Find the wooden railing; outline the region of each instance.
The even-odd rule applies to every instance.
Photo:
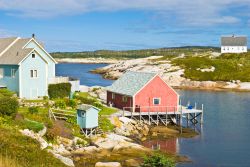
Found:
[[[61,119],[66,120],[70,117],[76,117],[76,112],[66,110],[58,109],[49,109],[49,118],[52,119],[56,120]]]

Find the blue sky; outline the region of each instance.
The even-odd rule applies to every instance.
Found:
[[[43,42],[49,52],[60,51],[79,51],[105,49],[121,50],[150,48],[173,47],[190,45],[209,46],[220,46],[219,39],[221,35],[227,35],[234,34],[250,36],[250,0],[194,0],[190,1],[184,0],[59,0],[45,0],[41,1],[33,0],[0,0],[0,37],[17,36],[26,37],[30,37],[32,33],[36,34],[37,39]]]

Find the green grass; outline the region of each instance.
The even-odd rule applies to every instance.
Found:
[[[49,153],[45,150],[40,150],[40,144],[36,141],[34,140],[29,137],[24,136],[18,131],[19,130],[12,127],[13,128],[7,128],[0,126],[0,154],[5,157],[11,157],[19,166],[32,167],[61,167],[65,167],[65,165],[55,158]]]
[[[189,78],[193,80],[202,81],[222,81],[239,80],[243,82],[247,82],[250,81],[250,53],[247,53],[243,54],[224,54],[221,56],[217,58],[201,57],[194,56],[190,56],[183,58],[172,60],[172,63],[181,67],[185,69],[185,70],[184,74],[186,78]],[[211,66],[215,67],[215,71],[213,72],[202,72],[196,69],[199,68],[210,68]]]
[[[23,129],[28,129],[33,131],[37,133],[37,132],[41,131],[44,127],[45,126],[41,123],[27,119],[23,119],[25,120],[18,121],[19,127]]]
[[[45,123],[50,122],[50,120],[48,116],[48,108],[38,108],[38,113],[33,114],[29,112],[28,108],[26,107],[20,107],[18,111],[18,113],[22,115],[24,117],[30,120],[37,121],[37,122],[41,122]]]
[[[80,92],[82,93],[77,93],[75,96],[75,98],[79,100],[83,103],[85,104],[89,104],[94,106],[100,109],[101,109],[99,113],[99,115],[110,115],[116,112],[117,112],[117,110],[113,108],[108,107],[100,103],[97,99],[97,98],[90,96],[89,93],[85,92]]]
[[[99,119],[99,128],[103,130],[104,132],[108,132],[113,130],[114,129],[114,125],[112,124],[108,118],[100,116]]]

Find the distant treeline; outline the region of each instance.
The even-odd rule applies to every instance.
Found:
[[[174,56],[178,56],[182,54],[189,55],[191,54],[208,52],[209,51],[216,52],[220,51],[220,48],[216,47],[193,46],[192,46],[186,46],[182,47],[176,47],[168,48],[152,49],[132,50],[119,51],[109,50],[86,51],[80,52],[55,52],[50,54],[55,58],[100,58],[98,57],[106,58],[121,59],[138,58],[142,58],[152,56],[168,56],[172,57]]]

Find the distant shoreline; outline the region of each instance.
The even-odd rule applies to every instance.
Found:
[[[88,64],[112,64],[120,62],[122,60],[115,59],[99,58],[58,58],[55,60],[59,63],[73,63]]]

